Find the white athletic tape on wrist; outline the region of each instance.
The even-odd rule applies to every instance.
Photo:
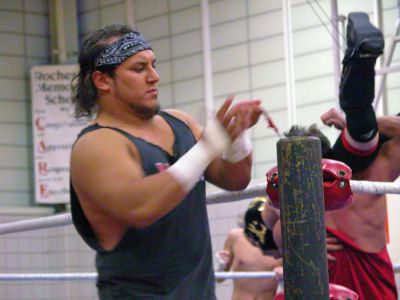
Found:
[[[251,142],[248,136],[247,131],[245,131],[240,134],[234,141],[229,148],[228,148],[223,152],[222,157],[225,160],[229,162],[234,163],[238,162],[242,160],[250,154],[252,150],[252,147]]]
[[[221,154],[231,143],[229,136],[218,120],[213,119],[209,121],[203,133],[203,136],[196,145],[195,145],[175,163],[171,166],[167,170],[181,185],[186,192],[189,192],[199,180],[201,176],[212,160]]]

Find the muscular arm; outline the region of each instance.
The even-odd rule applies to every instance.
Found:
[[[251,152],[246,158],[236,163],[231,163],[222,159],[221,157],[214,159],[208,167],[205,174],[208,181],[224,189],[229,190],[238,190],[243,189],[247,186],[250,181],[251,177],[252,156]],[[192,119],[188,119],[189,121],[190,127],[197,140],[201,138],[202,132],[202,128]]]
[[[400,175],[400,136],[398,135],[387,142],[385,144],[381,149],[384,162],[384,170],[387,174],[387,177],[381,179],[387,181],[395,181]],[[381,175],[384,176],[386,175]]]
[[[197,137],[198,143],[165,171],[145,177],[141,165],[141,158],[135,146],[125,137],[109,129],[104,129],[89,133],[84,136],[76,143],[71,155],[71,179],[85,212],[89,214],[88,218],[92,223],[103,219],[98,216],[107,217],[123,226],[144,227],[152,224],[167,214],[178,205],[185,195],[191,190],[211,161],[221,153],[228,144],[230,138],[226,133],[235,116],[227,112],[232,101],[227,99],[216,114],[218,120],[213,120],[205,131],[204,137]],[[184,122],[190,123],[189,119],[181,115]]]
[[[206,178],[212,183],[224,189],[229,190],[241,190],[247,187],[251,179],[252,154],[250,154],[244,159],[237,163],[230,163],[220,158],[214,160],[210,165],[207,170],[206,174]]]
[[[377,121],[379,132],[384,135],[390,138],[400,137],[400,116],[380,116],[382,117],[377,117]],[[346,121],[344,117],[340,112],[333,108],[321,115],[321,119],[324,124],[328,126],[332,126],[332,125],[336,128],[340,130],[344,129],[346,126]]]
[[[220,256],[221,260],[222,258],[225,262],[223,269],[218,267],[218,271],[223,271],[225,272],[230,271],[233,263],[234,258],[234,254],[233,247],[239,234],[243,234],[241,229],[232,229],[228,234],[225,241],[223,250],[216,254]],[[224,281],[224,279],[221,279],[216,281],[220,283]]]
[[[110,130],[104,129],[87,134],[78,141],[73,149],[71,156],[71,179],[80,199],[96,207],[120,223],[136,227],[144,227],[153,223],[171,211],[184,197],[184,193],[178,182],[167,172],[161,172],[157,174],[144,177],[138,156],[132,144],[124,137]]]
[[[378,128],[380,133],[390,138],[399,138],[400,136],[400,116],[382,116],[377,118]]]
[[[227,190],[241,190],[247,187],[251,179],[252,157],[251,151],[247,156],[236,162],[230,162],[229,159],[217,159],[212,162],[207,170],[206,174],[209,181]],[[232,140],[236,143],[240,141],[239,135],[247,134],[246,130],[256,124],[262,112],[259,100],[255,100],[251,101],[242,101],[233,106],[229,113],[234,115],[235,123],[228,126],[228,131],[231,131]]]
[[[237,162],[233,163],[223,159],[221,156],[214,159],[207,168],[205,174],[208,181],[226,190],[240,190],[246,188],[249,183],[251,178],[252,158],[251,151],[247,156]],[[259,117],[262,113],[259,100],[250,100],[240,102],[234,105],[223,118],[219,117],[220,122],[224,124],[225,128],[233,141],[243,132],[254,125],[258,121]],[[170,110],[168,111],[180,119],[185,121],[186,123],[191,129],[197,141],[201,138],[203,129],[199,125],[192,117],[175,110]],[[233,99],[233,97],[229,97],[228,99]]]

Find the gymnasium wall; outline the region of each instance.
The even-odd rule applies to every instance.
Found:
[[[33,176],[31,110],[29,72],[30,67],[39,64],[49,64],[49,37],[48,14],[48,3],[44,0],[1,0],[0,5],[0,125],[0,206],[15,207],[33,206]]]
[[[31,107],[28,73],[31,66],[50,63],[48,0],[1,0],[0,5],[0,121],[0,212],[0,222],[41,216],[51,214],[53,209],[35,207],[33,201],[33,185]],[[231,93],[236,94],[236,99],[261,98],[264,106],[282,131],[288,128],[286,96],[282,14],[281,1],[241,0],[209,0],[214,95],[216,107]],[[135,27],[149,39],[157,56],[157,66],[161,76],[159,100],[164,108],[172,107],[183,110],[193,115],[204,125],[205,120],[203,84],[200,0],[133,0]],[[322,10],[311,0],[323,21],[323,25],[306,0],[292,0],[292,15],[296,98],[298,123],[308,125],[315,122],[322,126],[318,116],[335,105],[333,65],[332,39],[328,31],[332,32],[324,12],[330,15],[330,0],[317,1]],[[3,262],[0,266],[0,272],[93,272],[93,253],[77,238],[71,225],[64,228],[0,236],[0,251]],[[5,300],[28,299],[96,299],[94,281],[76,283],[47,283],[43,282],[0,284],[0,298]],[[96,29],[111,23],[124,23],[127,4],[122,0],[78,0],[79,36],[81,41]],[[263,182],[266,170],[275,164],[277,136],[261,121],[250,131],[254,149],[254,167],[252,184]],[[222,248],[227,232],[236,226],[236,215],[246,209],[248,201],[208,206],[214,252]],[[398,12],[396,0],[384,0],[383,5],[383,28],[388,46],[393,35]],[[400,77],[396,74],[390,74],[387,81],[387,100],[389,113],[400,112]],[[351,11],[363,11],[372,14],[372,1],[355,0],[349,1],[340,0],[338,4],[340,14],[346,15]],[[218,299],[229,299],[232,286],[228,281],[217,286]],[[391,200],[390,213],[396,212],[390,220],[391,234],[397,234],[398,205]],[[399,250],[400,241],[394,238],[390,248],[395,263],[400,263]],[[338,131],[323,127],[323,131],[333,140]],[[209,185],[209,191],[214,191],[215,187]],[[398,63],[398,50],[394,61]]]

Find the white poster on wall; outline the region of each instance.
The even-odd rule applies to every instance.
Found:
[[[69,203],[69,162],[71,147],[81,129],[87,125],[87,119],[74,119],[74,107],[71,101],[71,81],[78,71],[78,65],[48,65],[46,66],[36,66],[31,69],[32,118],[33,136],[34,165],[35,187],[35,199],[36,203],[47,204]]]

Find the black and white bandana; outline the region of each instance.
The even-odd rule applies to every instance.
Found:
[[[95,61],[95,66],[99,67],[107,65],[118,65],[131,56],[141,51],[145,50],[152,49],[150,45],[140,33],[132,32],[125,35],[116,41],[111,44],[101,52],[99,56]]]

